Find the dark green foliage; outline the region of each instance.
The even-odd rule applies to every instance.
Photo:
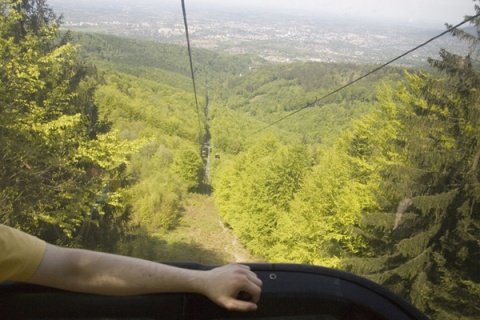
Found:
[[[218,94],[218,98],[230,109],[234,109],[247,115],[268,123],[273,122],[296,110],[303,108],[308,104],[355,79],[371,70],[372,66],[363,66],[348,64],[307,63],[290,64],[258,69],[239,77],[230,78],[222,91]],[[306,110],[281,122],[276,126],[292,135],[303,138],[305,142],[316,144],[320,143],[325,146],[333,144],[338,137],[341,131],[349,127],[350,120],[360,116],[377,103],[375,89],[381,82],[392,83],[399,80],[403,75],[404,70],[397,68],[388,68],[379,73],[340,92],[318,103],[310,110]]]
[[[29,35],[33,34],[34,35],[41,39],[48,35],[48,29],[45,29],[45,26],[54,26],[58,25],[61,19],[54,13],[52,9],[47,5],[45,0],[23,0],[19,1],[6,1],[1,5],[2,11],[5,12],[4,8],[10,7],[22,15],[22,19],[11,24],[9,30],[3,30],[5,37],[9,36],[13,37],[16,41],[21,42]],[[47,41],[44,45],[44,49],[47,49],[49,45]]]
[[[350,265],[353,271],[366,275],[388,286],[409,299],[435,319],[470,319],[478,314],[477,303],[480,297],[480,279],[477,272],[480,261],[480,223],[479,186],[480,170],[478,163],[480,156],[480,98],[479,94],[480,78],[471,56],[462,57],[441,50],[439,60],[429,61],[438,71],[432,75],[409,75],[408,85],[399,87],[396,94],[384,93],[383,110],[373,118],[366,118],[358,125],[351,143],[350,155],[355,159],[361,158],[376,167],[381,179],[379,202],[384,203],[385,216],[397,215],[395,225],[381,225],[366,216],[365,225],[378,239],[370,244],[379,249],[375,258],[352,261]],[[390,135],[385,135],[382,142],[378,140],[379,126],[388,121],[391,125]],[[472,48],[472,54],[477,51]]]
[[[163,83],[191,92],[193,91],[192,84],[190,77],[191,72],[189,67],[187,49],[182,46],[127,39],[109,35],[97,34],[72,33],[72,42],[80,44],[84,53],[91,61],[95,61],[99,66]],[[244,55],[230,56],[218,54],[211,51],[199,49],[193,49],[194,63],[196,78],[199,88],[203,87],[206,80],[215,83],[217,78],[222,80],[227,76],[237,75],[248,71],[250,66],[264,64],[266,63],[257,57]]]

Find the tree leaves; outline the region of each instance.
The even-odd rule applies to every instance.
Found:
[[[58,20],[51,9],[42,0],[22,1],[9,0],[2,3],[2,14],[0,18],[0,97],[0,148],[1,152],[0,165],[2,169],[0,173],[0,221],[18,226],[51,242],[75,245],[89,242],[85,229],[92,235],[95,228],[111,229],[116,218],[124,213],[126,207],[117,201],[122,197],[121,188],[112,186],[111,179],[124,179],[121,172],[128,154],[135,151],[134,145],[117,140],[115,132],[102,134],[95,113],[92,92],[96,83],[94,71],[78,60],[76,47],[68,43],[57,43]],[[100,201],[97,197],[107,183],[111,186]]]
[[[479,264],[477,252],[480,248],[477,240],[480,230],[478,226],[478,189],[473,187],[478,179],[478,168],[476,164],[480,134],[478,130],[480,97],[478,93],[478,72],[468,57],[461,57],[444,51],[440,52],[441,60],[431,62],[439,71],[434,74],[407,74],[407,82],[395,92],[385,91],[381,98],[382,108],[375,114],[361,120],[354,130],[350,145],[352,157],[359,163],[365,161],[377,170],[381,188],[376,192],[379,203],[384,202],[383,211],[394,210],[394,204],[410,198],[412,205],[407,211],[406,219],[401,218],[397,228],[390,231],[384,229],[380,236],[384,240],[379,246],[378,257],[371,260],[367,259],[351,260],[353,269],[387,285],[407,297],[435,319],[458,318],[468,318],[479,312],[472,307],[479,298],[473,286],[464,286],[464,281],[478,283],[479,279],[472,267]],[[365,130],[386,122],[393,123],[390,131]],[[370,220],[371,230],[382,230],[375,221]],[[368,241],[372,247],[380,241]],[[385,137],[381,141],[377,136]]]

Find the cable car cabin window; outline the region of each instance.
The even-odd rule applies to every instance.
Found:
[[[338,270],[304,265],[260,264],[250,264],[251,268],[263,282],[262,295],[258,310],[248,313],[228,311],[216,305],[206,297],[200,295],[180,293],[156,294],[127,297],[111,297],[67,292],[40,286],[14,283],[0,283],[0,318],[7,319],[35,320],[39,319],[72,320],[90,319],[99,320],[114,320],[118,319],[139,320],[161,319],[166,320],[221,320],[244,319],[281,320],[387,320],[391,319],[402,320],[424,320],[428,319],[413,306],[384,288],[366,279]],[[191,263],[175,264],[190,269],[204,270],[212,267]]]

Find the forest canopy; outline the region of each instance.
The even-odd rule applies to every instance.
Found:
[[[201,112],[197,113],[193,91],[184,47],[96,34],[86,34],[60,31],[61,20],[43,0],[5,0],[0,5],[0,220],[57,244],[134,254],[151,251],[140,235],[172,230],[181,222],[185,204],[194,193],[211,193],[224,222],[250,252],[264,261],[316,264],[348,270],[379,282],[409,300],[433,319],[469,319],[479,314],[480,280],[477,270],[480,260],[480,116],[478,52],[480,18],[472,19],[474,34],[456,28],[451,35],[472,45],[464,57],[442,49],[438,59],[430,59],[431,71],[390,67],[265,130],[269,124],[372,69],[369,65],[302,62],[277,65],[249,55],[230,56],[199,49],[192,50],[198,62],[199,103]]]

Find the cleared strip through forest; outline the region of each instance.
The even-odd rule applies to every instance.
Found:
[[[164,261],[182,261],[197,262],[205,264],[220,264],[232,262],[259,262],[258,258],[254,257],[246,251],[235,235],[224,225],[219,216],[212,197],[193,194],[188,201],[178,226],[175,229],[152,235],[156,238],[167,242],[168,245],[163,245],[158,254],[160,259]]]

